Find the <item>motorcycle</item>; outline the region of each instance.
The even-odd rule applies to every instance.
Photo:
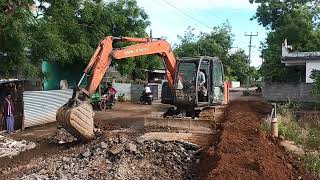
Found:
[[[144,104],[147,103],[150,105],[151,105],[153,100],[153,96],[152,93],[142,93],[142,96],[140,98],[140,102]]]
[[[112,99],[112,95],[105,95],[101,96],[101,98],[99,104],[100,110],[103,111],[107,109],[112,109],[112,105],[113,107],[115,103],[115,98],[113,97]]]

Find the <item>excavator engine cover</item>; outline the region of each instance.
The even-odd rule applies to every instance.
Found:
[[[92,106],[87,102],[85,101],[73,107],[70,107],[68,103],[58,109],[57,113],[56,118],[59,124],[63,126],[67,131],[80,140],[89,140],[93,138],[94,136],[94,123],[93,119],[94,113]]]

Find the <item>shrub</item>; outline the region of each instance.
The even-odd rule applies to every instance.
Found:
[[[117,97],[117,99],[119,102],[123,102],[127,101],[125,97],[125,94],[124,93],[120,93]]]

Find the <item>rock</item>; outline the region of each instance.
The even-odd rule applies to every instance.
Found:
[[[89,157],[91,154],[90,150],[88,148],[82,155],[85,157]]]
[[[156,180],[157,178],[153,176],[149,178],[151,179],[149,180]]]
[[[137,150],[137,146],[135,144],[131,143],[127,143],[125,147],[125,149],[132,152],[136,152]]]
[[[291,164],[287,163],[286,165],[289,170],[292,170],[293,166]]]
[[[64,162],[70,162],[70,158],[67,157],[63,157],[62,160]]]
[[[200,163],[200,159],[196,159],[196,163],[199,164]]]
[[[116,145],[112,147],[109,151],[114,155],[118,154],[122,151],[124,150],[124,145],[122,144],[118,144],[120,145]]]
[[[299,156],[303,156],[305,154],[304,150],[300,147],[296,146],[293,141],[290,141],[284,140],[280,142],[280,146],[282,146],[287,150]]]
[[[107,149],[108,147],[107,143],[103,142],[100,143],[102,149]]]
[[[112,164],[112,162],[110,160],[106,159],[106,164]]]
[[[47,170],[43,169],[42,169],[38,172],[41,174],[46,174],[47,172]]]

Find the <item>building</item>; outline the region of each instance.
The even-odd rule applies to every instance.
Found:
[[[287,40],[285,40],[285,41],[282,45],[282,54],[281,63],[283,63],[287,66],[305,66],[306,72],[305,79],[305,83],[313,83],[313,81],[310,77],[312,70],[320,70],[320,51],[318,52],[289,52],[292,51],[292,47],[287,45]]]
[[[265,99],[271,101],[275,101],[306,102],[318,102],[319,100],[318,98],[312,95],[313,81],[310,76],[313,70],[320,70],[320,52],[300,52],[292,51],[292,47],[287,44],[287,40],[286,39],[282,46],[282,53],[281,62],[287,66],[303,66],[305,69],[305,79],[302,79],[301,82],[284,83],[282,82],[267,82],[263,84],[262,94]]]

